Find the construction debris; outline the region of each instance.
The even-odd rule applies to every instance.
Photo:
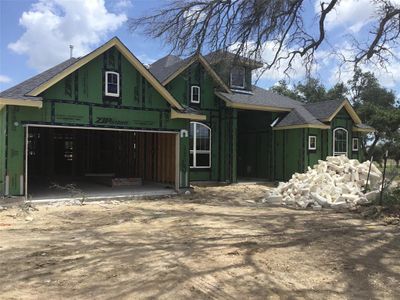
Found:
[[[265,202],[299,207],[304,208],[311,207],[315,210],[319,210],[327,207],[339,209],[348,208],[356,205],[370,202],[374,200],[379,193],[379,184],[381,181],[382,174],[376,166],[368,161],[361,163],[357,160],[353,159],[349,159],[345,156],[328,156],[326,161],[320,160],[312,168],[308,167],[307,173],[295,173],[288,182],[281,182],[278,187],[270,192],[265,199]],[[368,188],[370,192],[364,193],[367,181],[368,177]],[[369,174],[370,165],[371,169]]]

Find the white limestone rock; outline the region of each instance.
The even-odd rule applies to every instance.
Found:
[[[382,175],[378,168],[374,165],[371,166],[368,185],[373,191],[365,194],[363,192],[367,182],[368,173],[370,165],[369,161],[361,163],[357,160],[348,158],[344,156],[331,157],[327,157],[326,161],[319,160],[317,164],[312,168],[308,167],[306,173],[295,173],[288,182],[280,182],[277,188],[267,196],[265,201],[273,204],[280,203],[305,208],[311,206],[317,210],[321,207],[346,208],[359,204],[366,203],[374,200],[379,192],[379,185]]]

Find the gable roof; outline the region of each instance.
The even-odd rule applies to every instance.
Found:
[[[331,127],[325,124],[320,121],[314,116],[304,107],[304,106],[300,105],[295,108],[288,114],[284,117],[274,126],[273,130],[287,129],[298,128],[313,128],[328,129]]]
[[[343,108],[348,112],[355,124],[362,124],[361,120],[350,103],[346,100],[330,100],[332,101],[327,101],[312,103],[305,104],[304,107],[321,121],[325,122],[329,122],[336,116],[339,111]]]
[[[29,103],[25,101],[37,101],[41,102],[40,94],[67,76],[75,71],[112,47],[116,47],[122,54],[137,70],[162,96],[172,107],[184,112],[184,108],[180,104],[163,86],[129,50],[116,36],[110,40],[85,56],[74,61],[69,60],[36,76],[34,77],[41,78],[41,80],[33,80],[33,78],[26,80],[30,84],[19,85],[6,91],[8,91],[4,96],[11,94],[10,90],[14,91],[16,97],[16,91],[21,91],[19,97],[13,98],[17,104],[12,104],[13,105],[24,105]],[[1,94],[0,100],[0,104],[9,104],[11,103],[7,103],[8,98],[4,98]],[[43,76],[44,73],[47,76]],[[22,94],[22,89],[24,93]]]
[[[162,58],[151,65],[149,69],[156,78],[165,86],[195,62],[198,61],[206,70],[211,76],[226,92],[231,93],[230,89],[209,64],[205,58],[202,55],[198,54],[192,56],[185,59],[180,59],[175,56],[170,55]],[[170,63],[174,61],[174,63]]]

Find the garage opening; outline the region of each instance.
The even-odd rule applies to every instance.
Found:
[[[55,199],[73,197],[104,197],[116,195],[156,195],[175,192],[176,182],[176,133],[103,130],[47,127],[34,127],[28,126],[27,155],[27,187],[28,197],[34,200],[41,199]]]

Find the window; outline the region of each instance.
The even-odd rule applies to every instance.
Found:
[[[119,83],[119,73],[110,71],[107,71],[105,74],[105,94],[106,96],[119,97],[119,88],[120,90]]]
[[[211,168],[211,129],[207,126],[201,123],[195,122],[190,122],[190,133],[189,137],[190,145],[190,168]]]
[[[198,86],[191,86],[191,101],[189,102],[194,103],[200,103],[200,87]]]
[[[241,88],[245,88],[245,68],[243,67],[233,67],[230,74],[230,79],[231,87]]]
[[[352,138],[352,151],[358,151],[359,149],[359,139],[357,138]]]
[[[333,154],[334,156],[341,155],[347,155],[348,134],[347,130],[343,128],[335,128],[333,132]]]
[[[316,136],[309,136],[308,139],[308,150],[316,150],[317,145],[316,144],[317,139]]]

